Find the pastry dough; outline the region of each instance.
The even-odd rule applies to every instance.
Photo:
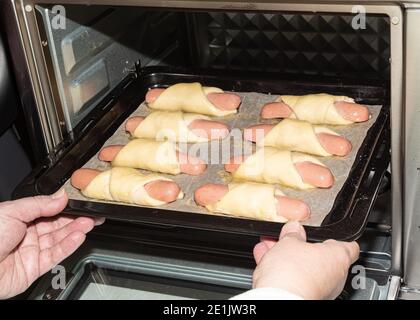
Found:
[[[196,135],[187,128],[195,120],[201,119],[202,120],[210,120],[209,117],[202,115],[190,113],[184,113],[180,111],[170,112],[160,111],[152,112],[152,113],[143,120],[133,133],[132,136],[136,138],[142,138],[153,139],[161,141],[166,140],[185,143],[191,143],[206,142],[210,140]]]
[[[250,218],[261,220],[277,222],[285,222],[288,220],[277,214],[277,199],[274,197],[285,195],[272,185],[255,183],[233,183],[229,185],[229,192],[220,200],[215,204],[205,206],[211,212],[228,214],[234,216]]]
[[[352,103],[356,102],[352,98],[345,96],[338,96],[322,93],[320,94],[314,94],[299,96],[285,95],[280,97],[277,101],[286,103],[293,111],[293,114],[289,118],[307,121],[313,124],[347,125],[354,122],[345,119],[340,115],[334,106],[334,102],[343,101]]]
[[[145,175],[134,169],[128,168],[122,168],[116,167],[101,173],[93,179],[85,189],[81,190],[82,194],[87,197],[102,200],[121,202],[138,205],[157,206],[167,204],[164,202],[150,197],[144,187],[146,185],[151,182],[158,180],[172,181],[171,179],[155,174]],[[181,199],[185,196],[181,191],[177,199]]]
[[[279,184],[298,189],[307,189],[316,188],[312,185],[308,184],[303,181],[296,168],[294,163],[308,161],[324,166],[319,160],[311,156],[300,153],[268,147],[265,147],[258,150],[244,161],[232,176],[236,179],[273,184]]]
[[[177,155],[177,149],[175,144],[169,141],[161,142],[152,140],[140,139],[134,139],[127,144],[118,154],[112,162],[112,166],[117,167],[126,167],[146,170],[176,175],[181,173],[179,161]]]
[[[149,103],[148,106],[152,109],[170,111],[180,111],[196,113],[219,117],[237,113],[237,110],[225,111],[216,108],[207,98],[207,94],[212,93],[223,93],[224,91],[218,88],[212,87],[204,87],[199,83],[178,83],[167,88],[153,103]]]
[[[326,133],[334,135],[338,135],[337,133],[325,127],[321,126],[313,125],[308,122],[291,119],[284,119],[276,126],[262,139],[256,144],[259,146],[269,146],[281,149],[306,153],[321,156],[331,156],[332,154],[328,153],[322,146],[317,138],[316,134],[321,133]]]

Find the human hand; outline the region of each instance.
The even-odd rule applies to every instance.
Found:
[[[343,290],[350,266],[359,258],[359,245],[355,242],[341,242],[330,240],[320,243],[307,243],[305,229],[297,222],[290,222],[283,227],[279,242],[265,239],[254,247],[254,256],[257,263],[257,267],[253,276],[253,288],[278,288],[306,299],[335,299]]]
[[[92,230],[94,226],[103,223],[104,219],[96,219],[84,217],[77,217],[57,216],[66,206],[68,199],[66,192],[62,189],[53,195],[49,196],[41,196],[0,203],[0,299],[7,299],[23,292],[38,278],[73,253],[84,241],[88,232]]]

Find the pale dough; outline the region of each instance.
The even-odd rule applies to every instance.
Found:
[[[229,185],[229,192],[219,201],[215,204],[206,206],[207,210],[211,212],[228,214],[235,216],[277,222],[285,222],[288,220],[278,215],[276,206],[277,202],[276,196],[285,195],[272,185],[255,183],[249,182],[251,183],[233,183]]]
[[[134,169],[128,168],[122,168],[116,167],[101,173],[93,179],[85,189],[81,190],[82,194],[87,197],[102,200],[121,202],[138,205],[155,206],[160,206],[166,204],[165,202],[150,197],[144,187],[146,185],[151,182],[159,180],[172,181],[171,179],[155,174],[145,175]],[[185,196],[181,191],[177,199],[181,199]]]
[[[281,96],[278,100],[278,102],[284,102],[294,111],[291,117],[289,118],[307,121],[313,124],[349,125],[354,122],[345,119],[338,113],[334,105],[335,102],[343,101],[347,102],[354,103],[354,99],[346,96],[338,96],[323,93],[319,94],[314,94],[298,96],[286,95]]]
[[[244,161],[233,175],[235,179],[273,184],[281,184],[290,187],[303,190],[308,189],[315,188],[314,186],[303,182],[303,181],[294,164],[298,162],[303,162],[308,161],[322,166],[326,166],[315,158],[311,156],[300,153],[268,147],[264,147],[259,149]]]
[[[177,154],[177,149],[175,143],[168,141],[161,142],[152,140],[142,139],[134,139],[127,144],[118,154],[112,162],[112,166],[117,167],[126,167],[146,170],[176,175],[180,174],[181,170]]]
[[[330,156],[333,154],[327,153],[320,143],[316,135],[319,133],[326,133],[334,135],[338,135],[337,133],[325,127],[313,125],[308,122],[291,119],[284,119],[278,124],[262,139],[256,144],[260,147],[265,146],[269,146],[281,149],[306,153],[321,156]]]
[[[152,113],[143,120],[133,133],[133,137],[138,138],[142,138],[153,139],[161,141],[166,140],[177,142],[190,143],[206,142],[210,140],[196,135],[187,128],[194,120],[210,120],[209,117],[202,115],[190,113],[184,113],[180,111],[171,112],[161,111],[152,112]]]
[[[199,83],[178,83],[167,88],[153,103],[149,103],[148,106],[152,109],[170,111],[180,111],[196,113],[213,116],[217,116],[219,117],[237,113],[237,110],[225,111],[216,108],[207,98],[207,94],[212,93],[223,93],[224,91],[218,88],[212,87],[204,87]]]

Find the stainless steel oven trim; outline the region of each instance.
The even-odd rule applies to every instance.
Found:
[[[24,48],[26,61],[30,76],[31,83],[34,94],[35,101],[40,117],[48,153],[52,153],[63,138],[62,129],[60,128],[58,116],[51,90],[51,83],[44,58],[43,52],[34,10],[26,10],[26,4],[22,1],[14,1],[14,8],[19,26],[22,44]]]
[[[405,173],[404,190],[405,204],[403,249],[404,263],[404,285],[413,289],[420,289],[420,252],[418,246],[420,239],[419,224],[420,226],[420,216],[418,213],[419,201],[418,197],[419,191],[419,172],[420,152],[419,135],[420,133],[418,123],[420,120],[419,108],[420,108],[419,84],[420,80],[420,60],[419,56],[420,44],[420,36],[419,32],[420,24],[420,8],[412,9],[406,11],[406,19],[405,42],[406,49],[405,56],[406,70],[405,74],[406,78],[405,95],[406,112],[405,123]]]
[[[262,0],[251,3],[242,3],[238,1],[227,2],[218,0],[208,1],[190,1],[168,0],[161,1],[151,0],[124,0],[118,2],[118,5],[127,5],[149,7],[163,7],[197,9],[238,10],[273,11],[298,11],[321,12],[342,12],[351,13],[354,5],[363,4],[367,13],[387,14],[391,19],[391,77],[392,155],[392,215],[392,270],[393,274],[400,275],[402,268],[402,221],[403,207],[402,196],[403,174],[404,170],[403,163],[404,158],[402,145],[404,108],[402,96],[403,90],[403,32],[404,18],[402,8],[394,2],[389,3],[385,2],[380,3],[371,1],[367,1],[342,4],[338,1],[326,3],[292,3]],[[46,62],[38,55],[42,51],[39,43],[33,40],[33,31],[29,27],[34,25],[27,22],[34,22],[33,7],[38,2],[31,0],[17,0],[17,14],[22,24],[22,40],[27,51],[33,54],[27,57],[29,66],[34,73],[43,72],[43,78],[47,80],[45,64],[42,68],[34,68],[34,64]],[[92,1],[72,0],[43,0],[42,4],[80,4],[115,5],[115,1],[109,0]],[[39,111],[50,111],[55,109],[51,99],[45,100],[39,98],[36,103],[40,103]],[[53,134],[50,139],[54,143],[59,136],[56,132],[49,132]],[[37,90],[38,94],[49,91],[42,91],[42,85],[38,84]],[[26,12],[25,8],[32,8],[32,12]],[[37,75],[38,82],[42,76]]]

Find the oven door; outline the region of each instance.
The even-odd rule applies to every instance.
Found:
[[[187,299],[225,300],[252,288],[252,275],[255,265],[252,255],[252,249],[259,239],[251,236],[246,237],[237,235],[176,228],[162,228],[150,225],[140,225],[112,222],[108,221],[89,235],[85,244],[75,254],[42,278],[27,294],[29,299],[52,300],[183,300]],[[338,299],[353,300],[386,300],[390,294],[390,235],[376,227],[381,218],[383,223],[387,218],[386,212],[380,210],[379,204],[364,236],[360,241],[362,252],[360,259],[350,271],[346,286]]]

